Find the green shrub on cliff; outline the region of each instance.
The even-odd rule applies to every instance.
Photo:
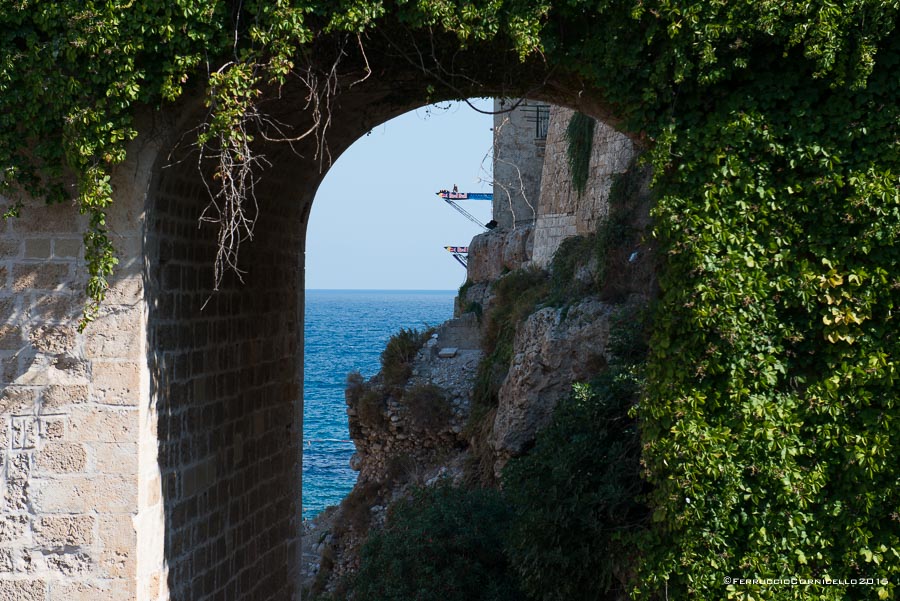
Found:
[[[412,372],[412,363],[417,353],[432,334],[433,330],[420,331],[412,328],[401,328],[396,334],[392,335],[381,355],[381,371],[385,384],[389,386],[403,385],[409,378]]]
[[[533,598],[545,601],[594,601],[615,588],[621,592],[635,562],[635,535],[646,527],[648,511],[637,499],[644,489],[640,476],[640,441],[636,421],[627,415],[637,396],[637,382],[627,371],[614,369],[591,384],[576,385],[574,394],[557,407],[551,424],[538,435],[536,446],[528,455],[510,461],[503,473],[504,491],[516,512],[506,547],[523,589]]]
[[[387,394],[378,386],[368,383],[357,370],[348,374],[346,382],[345,395],[348,406],[355,411],[360,424],[370,428],[382,428],[386,426],[386,418]]]
[[[420,432],[426,432],[437,433],[446,427],[452,417],[452,406],[441,388],[433,384],[428,383],[411,386],[403,391],[401,399],[402,404],[408,409],[413,428]]]
[[[474,400],[476,404],[485,407],[492,407],[497,405],[497,393],[508,368],[512,355],[512,349],[516,330],[519,324],[539,306],[548,296],[549,286],[546,272],[536,269],[520,269],[506,274],[493,284],[492,291],[495,296],[494,309],[485,328],[482,344],[485,355],[479,364],[474,387]]]
[[[509,508],[496,491],[455,488],[446,480],[432,487],[415,490],[411,499],[401,501],[393,506],[384,529],[371,535],[362,550],[360,567],[352,588],[355,601],[512,601],[518,601],[522,598],[502,549],[511,515]]]

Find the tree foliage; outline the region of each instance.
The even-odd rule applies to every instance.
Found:
[[[457,489],[445,481],[430,488],[416,489],[411,499],[398,501],[393,507],[385,528],[370,535],[361,553],[361,565],[353,584],[353,598],[362,601],[467,601],[471,599],[484,599],[488,601],[513,601],[522,597],[502,549],[511,516],[509,507],[496,491]]]
[[[614,597],[609,592],[624,589],[622,581],[634,566],[636,553],[635,538],[646,524],[646,508],[637,500],[643,489],[640,474],[640,441],[636,421],[628,417],[628,410],[636,398],[636,384],[627,372],[615,370],[607,373],[592,385],[578,383],[571,397],[562,401],[555,411],[551,425],[539,433],[536,447],[528,455],[511,461],[504,471],[504,492],[516,511],[506,546],[510,560],[530,598],[548,601],[590,600]]]
[[[316,41],[330,35],[366,36],[393,23],[415,31],[450,33],[462,48],[488,41],[522,58],[540,56],[553,72],[582,78],[586,92],[612,106],[623,124],[646,139],[655,173],[657,234],[665,260],[645,397],[637,408],[654,525],[642,548],[640,575],[644,595],[667,589],[670,598],[848,599],[896,596],[900,573],[900,485],[896,463],[900,433],[896,384],[900,354],[895,315],[900,297],[900,145],[898,141],[900,44],[897,0],[610,0],[526,1],[380,0],[166,1],[4,0],[0,12],[0,157],[4,195],[26,192],[56,202],[74,191],[61,185],[67,171],[75,175],[79,210],[90,215],[91,228],[85,239],[92,299],[99,303],[115,261],[104,221],[111,200],[110,169],[124,159],[126,143],[137,135],[132,118],[136,105],[161,106],[193,87],[206,88],[210,113],[199,142],[232,161],[221,168],[242,167],[238,150],[253,133],[244,126],[264,88],[299,72]],[[725,585],[724,577],[884,578],[884,584],[781,587]],[[496,77],[488,59],[472,79]]]

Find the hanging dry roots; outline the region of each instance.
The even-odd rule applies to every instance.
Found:
[[[252,239],[259,208],[255,191],[262,170],[272,165],[263,155],[256,153],[251,144],[255,135],[267,142],[287,143],[296,155],[303,157],[294,147],[294,143],[314,135],[314,159],[321,173],[331,165],[331,155],[326,139],[326,133],[331,124],[333,99],[339,92],[341,77],[338,68],[355,39],[365,65],[363,78],[355,78],[351,86],[368,78],[371,73],[360,36],[345,36],[337,46],[335,57],[329,66],[321,70],[310,62],[304,68],[291,70],[290,75],[307,88],[306,102],[302,109],[308,115],[310,125],[302,132],[291,132],[292,126],[282,123],[260,111],[256,99],[259,95],[256,89],[242,88],[239,94],[221,94],[222,90],[212,89],[209,97],[239,98],[239,112],[236,118],[217,120],[220,111],[234,111],[234,104],[220,105],[213,101],[202,132],[199,148],[198,169],[207,174],[210,161],[214,164],[212,182],[203,177],[210,199],[198,221],[218,224],[217,251],[214,266],[214,291],[218,290],[226,271],[233,271],[242,282],[242,271],[239,266],[240,243]],[[210,79],[227,85],[235,79],[220,76],[230,69],[242,69],[255,83],[262,79],[256,75],[266,72],[266,65],[243,65],[229,63],[218,70]]]

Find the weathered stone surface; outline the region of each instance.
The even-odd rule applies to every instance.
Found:
[[[93,544],[94,538],[93,532],[95,521],[94,516],[85,515],[81,516],[42,517],[34,521],[33,526],[35,544],[44,548],[53,548],[67,546],[81,546]]]
[[[50,385],[43,390],[41,397],[41,409],[42,413],[54,413],[61,409],[71,405],[86,403],[88,399],[88,386],[83,384],[75,385]]]
[[[30,466],[31,452],[11,452],[8,456],[7,468],[6,473],[6,477],[12,480],[26,480],[30,475]]]
[[[51,553],[43,554],[42,558],[45,569],[51,573],[65,577],[82,576],[89,575],[92,568],[93,560],[90,554],[82,552],[62,552],[60,553]]]
[[[48,259],[51,255],[51,240],[44,238],[33,238],[25,240],[25,258],[36,259]]]
[[[135,599],[126,580],[99,580],[93,579],[89,581],[74,581],[70,580],[54,581],[50,583],[49,601],[123,601]]]
[[[35,408],[37,393],[33,388],[14,386],[7,386],[0,395],[0,414],[18,415],[33,413]]]
[[[26,480],[18,480],[8,479],[6,483],[5,491],[3,491],[3,495],[0,499],[0,513],[7,512],[20,512],[28,509],[29,498]],[[0,523],[0,532],[3,527]]]
[[[92,370],[93,389],[92,400],[99,403],[121,405],[136,405],[138,401],[138,394],[140,383],[140,368],[137,363],[99,360],[94,359],[92,363]]]
[[[78,476],[60,476],[53,479],[33,480],[30,484],[29,491],[33,508],[43,514],[68,513],[86,513],[93,510],[99,505],[111,513],[128,513],[137,503],[137,482],[135,478],[108,475]]]
[[[362,459],[358,452],[354,452],[351,457],[349,461],[349,466],[351,470],[356,471],[360,471],[362,463]]]
[[[72,210],[72,207],[62,204],[47,205],[42,203],[30,203],[22,209],[20,218],[11,221],[14,232],[27,234],[34,233],[50,233],[54,234],[65,233],[78,234],[87,218],[77,216]]]
[[[23,537],[27,531],[28,525],[28,517],[20,515],[0,515],[0,541],[4,541],[9,542],[14,541]]]
[[[130,517],[126,515],[118,516],[111,515],[100,517],[98,525],[98,538],[103,550],[100,555],[100,566],[106,577],[117,579],[130,579],[134,577],[136,565],[136,552],[135,543],[137,534],[133,523]]]
[[[469,246],[467,274],[468,280],[475,283],[493,281],[499,278],[505,272],[521,268],[530,260],[533,243],[534,228],[528,224],[511,230],[498,228],[475,236]]]
[[[30,290],[52,290],[63,289],[70,278],[70,265],[66,263],[38,263],[36,264],[16,264],[13,269],[13,290],[19,292]]]
[[[39,294],[27,294],[23,309],[25,315],[33,321],[42,322],[48,322],[63,321],[72,319],[78,314],[83,303],[83,299],[69,294],[48,294],[43,292]]]
[[[537,212],[532,260],[537,267],[546,268],[564,238],[596,231],[599,223],[608,213],[610,191],[614,175],[626,171],[637,153],[634,145],[628,137],[602,122],[596,122],[592,146],[589,170],[590,175],[583,193],[579,194],[574,188],[567,160],[565,132],[573,113],[572,109],[553,107],[551,112],[541,179],[540,204]]]
[[[17,258],[19,254],[21,246],[21,240],[14,238],[4,237],[0,237],[0,258],[7,259]]]
[[[441,347],[453,347],[464,350],[481,350],[481,339],[480,326],[477,316],[473,313],[466,313],[457,318],[449,320],[438,327],[434,337],[435,341],[432,346],[436,346],[439,338]]]
[[[14,567],[13,549],[0,549],[0,573],[8,573],[13,572]]]
[[[78,238],[72,238],[68,239],[55,239],[53,247],[53,254],[58,258],[75,258],[79,256],[83,247],[83,241]]]
[[[83,446],[79,443],[47,442],[34,455],[34,469],[39,472],[62,473],[84,472],[87,462],[87,455]]]
[[[86,330],[85,351],[86,356],[90,358],[105,358],[132,359],[137,358],[141,345],[141,324],[142,316],[140,310],[131,310],[110,312],[97,318]]]
[[[0,350],[17,350],[22,347],[24,343],[22,337],[21,328],[17,326],[7,325],[0,325]]]
[[[494,198],[493,217],[501,227],[509,228],[533,222],[540,193],[542,172],[541,167],[544,160],[544,140],[545,132],[539,116],[550,107],[545,103],[526,99],[514,100],[497,98],[494,107],[495,112],[493,128],[494,134],[493,189]],[[512,102],[519,103],[516,109],[510,111]]]
[[[487,313],[494,295],[492,291],[490,282],[479,282],[470,285],[465,289],[464,294],[456,299],[454,310],[454,317],[462,317],[465,313],[474,311],[477,306],[483,313]]]
[[[57,384],[62,385],[83,384],[88,381],[88,362],[67,354],[62,354],[55,356],[40,353],[27,370],[16,379],[16,383],[23,385],[41,387]]]
[[[91,443],[87,445],[92,459],[91,469],[97,473],[114,474],[136,474],[138,469],[138,443],[123,442],[125,443]]]
[[[11,421],[11,448],[15,450],[26,450],[34,448],[37,443],[39,434],[39,422],[35,417],[24,416],[12,416]]]
[[[610,306],[593,299],[588,299],[570,307],[563,318],[562,309],[544,308],[531,315],[520,327],[515,338],[513,359],[508,375],[499,392],[499,405],[489,442],[501,459],[496,468],[497,473],[509,457],[519,454],[534,440],[535,434],[549,422],[557,402],[571,391],[571,384],[596,372],[606,361],[606,347],[609,331]]]
[[[17,298],[15,297],[0,295],[0,318],[4,318],[4,316],[10,316],[16,311]],[[1,278],[0,281],[0,290],[3,290],[3,283]]]
[[[47,587],[46,582],[39,580],[0,580],[0,601],[44,601]]]
[[[62,325],[50,325],[48,326],[39,326],[30,332],[29,337],[34,348],[39,352],[56,355],[73,351],[75,347],[77,338],[77,334],[74,327]]]
[[[131,277],[114,277],[110,282],[110,287],[107,293],[107,301],[112,305],[137,306],[143,299],[143,282],[141,277],[129,276]]]
[[[42,417],[39,422],[40,434],[41,438],[46,441],[53,441],[65,439],[67,417],[59,416],[48,416]]]
[[[506,230],[500,228],[475,236],[470,243],[467,264],[467,280],[476,283],[494,280],[501,275],[503,267],[503,244]]]
[[[104,575],[110,578],[134,580],[136,572],[137,559],[132,550],[133,542],[131,547],[112,550],[105,550],[100,553],[99,567]]]
[[[68,435],[69,439],[84,442],[126,442],[135,440],[138,424],[138,411],[129,409],[90,407],[77,407],[70,412],[69,430]]]

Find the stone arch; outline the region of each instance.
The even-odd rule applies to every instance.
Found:
[[[317,189],[326,172],[318,164],[314,137],[292,145],[259,142],[258,151],[270,162],[255,188],[261,207],[253,241],[241,247],[242,280],[228,273],[217,293],[211,295],[215,229],[196,224],[209,197],[188,142],[204,111],[198,94],[175,107],[141,117],[141,136],[132,146],[128,161],[114,172],[116,202],[109,223],[123,261],[100,318],[63,353],[82,367],[78,374],[66,375],[39,344],[35,366],[18,365],[6,381],[26,396],[4,402],[0,438],[9,455],[24,456],[38,469],[22,477],[22,490],[6,485],[6,496],[18,495],[9,529],[23,550],[15,561],[44,561],[29,577],[0,578],[0,592],[13,591],[13,598],[56,599],[287,599],[298,598],[302,431],[303,261],[306,221]],[[614,123],[614,111],[576,78],[552,72],[545,63],[519,63],[517,58],[488,44],[460,51],[455,41],[444,41],[438,63],[455,66],[451,77],[399,58],[386,46],[373,45],[366,56],[372,75],[362,79],[358,64],[347,69],[333,103],[327,141],[333,159],[371,129],[404,112],[442,99],[479,96],[527,96],[576,108]],[[3,285],[34,296],[15,301],[14,313],[24,315],[20,330],[3,333],[3,350],[50,322],[69,334],[81,304],[77,293],[85,276],[75,257],[54,253],[76,238],[86,224],[68,221],[59,211],[38,209],[10,228],[21,240]],[[272,118],[303,131],[307,88],[291,81],[269,93],[262,106]],[[26,242],[49,239],[51,269],[27,256]],[[44,295],[59,300],[56,315],[47,311]]]

